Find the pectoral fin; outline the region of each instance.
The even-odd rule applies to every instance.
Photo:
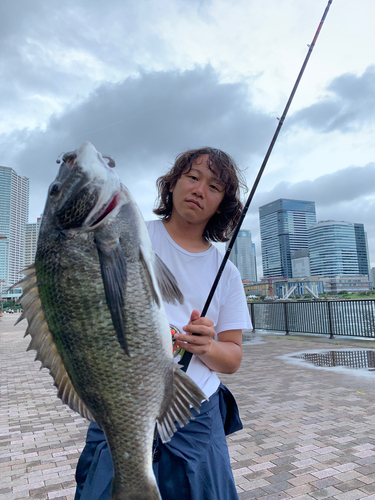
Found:
[[[128,356],[129,353],[125,330],[124,319],[124,295],[126,287],[127,278],[126,263],[125,257],[119,241],[107,242],[105,245],[95,240],[98,252],[105,292],[107,305],[110,311],[113,324],[120,344]]]
[[[172,273],[166,265],[160,258],[158,255],[155,255],[156,259],[156,276],[163,300],[169,303],[177,303],[184,304],[184,299],[183,295],[180,290],[176,279]]]
[[[158,296],[155,290],[156,288],[155,282],[157,283],[163,300],[168,303],[175,303],[177,302],[181,304],[184,302],[184,298],[178,286],[178,284],[174,276],[158,255],[154,253],[147,258],[147,251],[140,245],[140,257],[148,274],[150,282],[150,286],[153,291],[153,296],[157,304],[159,305],[159,301]],[[151,265],[153,261],[154,266]]]

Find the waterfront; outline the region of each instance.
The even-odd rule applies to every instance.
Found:
[[[315,367],[301,360],[296,363],[287,362],[286,357],[301,351],[363,349],[372,347],[375,343],[365,340],[320,338],[271,334],[263,335],[249,333],[242,366],[236,374],[220,376],[236,396],[245,428],[228,439],[232,464],[240,500],[255,498],[270,500],[295,498],[299,500],[333,498],[340,500],[375,499],[375,374],[342,368],[341,371]],[[74,500],[74,468],[84,443],[87,422],[67,408],[56,397],[56,391],[46,370],[39,371],[39,362],[34,362],[35,352],[25,352],[30,338],[23,338],[25,322],[13,327],[17,315],[6,315],[0,323],[0,391],[1,397],[0,420],[0,500],[23,498]]]
[[[375,338],[375,299],[365,299],[363,300],[317,300],[253,302],[249,304],[252,321],[255,329],[302,333],[310,333],[326,335],[349,336]]]

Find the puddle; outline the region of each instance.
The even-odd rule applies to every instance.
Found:
[[[338,351],[333,351],[302,353],[292,356],[293,358],[302,359],[319,367],[323,367],[327,368],[334,367],[343,367],[359,369],[366,369],[369,371],[375,371],[375,352],[367,350],[336,350]]]
[[[375,349],[353,349],[339,349],[335,350],[321,349],[316,349],[309,351],[300,351],[276,357],[287,363],[304,368],[310,368],[314,370],[320,370],[361,377],[365,377],[373,380],[375,373]]]

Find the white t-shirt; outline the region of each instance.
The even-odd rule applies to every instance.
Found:
[[[184,304],[180,305],[164,304],[169,323],[180,329],[189,322],[191,312],[195,309],[202,311],[222,260],[224,256],[212,245],[207,251],[200,253],[191,253],[178,246],[169,235],[161,220],[146,222],[153,248],[155,252],[169,268],[177,280],[180,289],[184,296]],[[242,282],[238,269],[228,260],[206,315],[213,321],[216,334],[224,331],[238,329],[251,329],[251,323]],[[193,355],[188,368],[187,373],[209,398],[216,391],[220,383],[218,376],[197,357]],[[179,355],[174,359],[179,362]]]

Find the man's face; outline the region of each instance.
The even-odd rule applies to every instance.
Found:
[[[225,195],[225,187],[216,174],[208,167],[208,155],[202,155],[194,161],[190,170],[183,173],[171,190],[173,194],[173,202],[172,217],[180,217],[184,220],[191,223],[202,224],[203,229],[214,214],[219,212],[219,206]]]

